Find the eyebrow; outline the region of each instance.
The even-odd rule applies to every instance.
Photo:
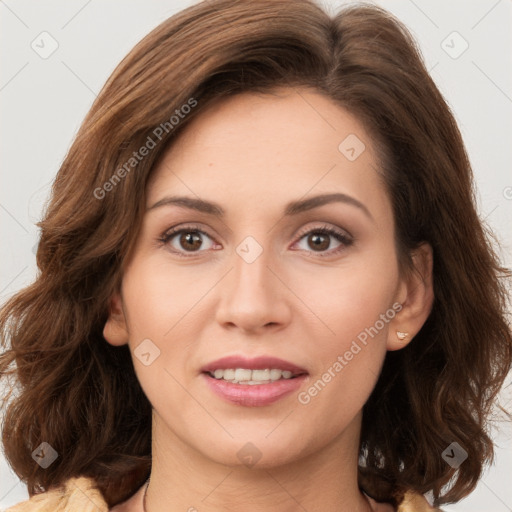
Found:
[[[330,203],[339,202],[351,205],[356,207],[362,211],[372,220],[374,220],[367,207],[362,203],[351,196],[341,193],[334,193],[330,194],[324,194],[315,196],[308,199],[292,201],[287,204],[284,211],[284,216],[292,216]],[[161,199],[151,206],[146,209],[148,211],[165,206],[173,205],[194,210],[221,218],[225,216],[225,211],[219,204],[192,197],[184,196],[168,196]]]

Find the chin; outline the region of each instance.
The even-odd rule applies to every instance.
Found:
[[[306,455],[306,451],[314,451],[310,444],[305,441],[303,434],[298,433],[296,437],[287,434],[279,436],[274,432],[265,437],[272,429],[256,432],[252,435],[248,434],[220,443],[218,439],[212,440],[203,451],[203,455],[216,463],[237,468],[262,469],[270,469],[292,463]],[[218,448],[212,452],[212,447]],[[270,439],[273,435],[275,439]]]

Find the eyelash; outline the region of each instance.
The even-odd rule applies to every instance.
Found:
[[[324,252],[324,253],[312,251],[309,252],[322,257],[332,256],[344,250],[348,247],[353,244],[354,240],[342,232],[325,225],[324,226],[307,230],[299,235],[298,241],[311,233],[334,236],[342,245],[336,249]],[[195,225],[185,225],[187,226],[176,228],[172,228],[161,235],[157,240],[163,244],[168,244],[175,236],[184,232],[187,233],[198,233],[206,236],[211,239],[210,235]],[[190,257],[196,253],[202,251],[196,251],[190,252],[191,256],[186,256],[183,252],[171,249],[173,253],[181,257]]]

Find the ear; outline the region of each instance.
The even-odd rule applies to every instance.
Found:
[[[434,300],[433,281],[433,251],[431,245],[425,242],[412,252],[413,269],[402,278],[397,293],[397,301],[403,306],[391,322],[388,334],[387,349],[391,351],[400,349],[406,346],[420,330],[430,314]]]
[[[129,336],[127,324],[124,312],[123,310],[121,297],[119,293],[115,293],[110,300],[109,311],[109,316],[104,326],[103,333],[105,340],[112,345],[116,346],[120,346],[128,343]]]

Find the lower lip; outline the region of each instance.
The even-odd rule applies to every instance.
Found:
[[[216,379],[207,373],[203,373],[206,382],[212,391],[222,398],[234,404],[250,407],[264,406],[275,402],[298,389],[306,379],[307,375],[303,375],[289,379],[281,379],[270,383],[253,385],[247,384],[237,384],[231,383],[222,379]]]

